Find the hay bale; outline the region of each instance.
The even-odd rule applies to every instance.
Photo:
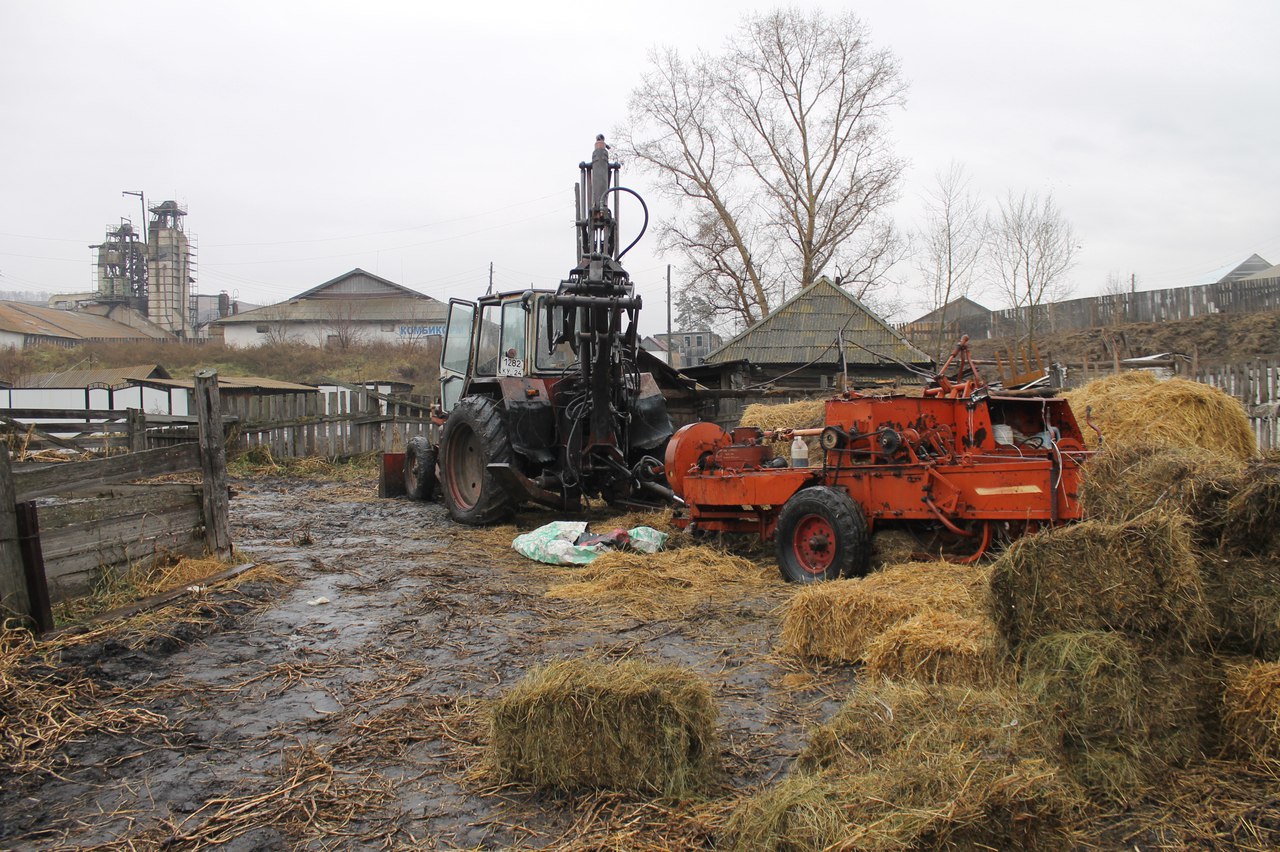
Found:
[[[1226,688],[1223,698],[1223,719],[1229,745],[1233,751],[1253,762],[1274,766],[1280,763],[1280,663],[1271,662],[1234,667],[1227,672]]]
[[[1081,497],[1087,516],[1116,524],[1129,521],[1156,507],[1178,509],[1191,519],[1196,540],[1203,545],[1215,544],[1221,533],[1228,500],[1240,487],[1244,465],[1234,457],[1196,447],[1168,447],[1143,443],[1109,444],[1085,465]]]
[[[1250,463],[1244,470],[1242,487],[1227,501],[1222,545],[1235,553],[1253,556],[1280,558],[1280,461],[1264,458]]]
[[[1058,740],[1066,742],[1091,742],[1107,738],[1126,740],[1145,739],[1148,728],[1139,702],[1143,692],[1142,669],[1137,643],[1119,633],[1096,631],[1055,633],[1041,638],[1028,647],[1023,660],[1020,677],[1023,690],[1034,703],[1041,718],[1047,721]]]
[[[1244,462],[1256,452],[1256,441],[1245,410],[1239,401],[1215,387],[1179,378],[1157,381],[1150,373],[1131,371],[1094,381],[1065,395],[1075,415],[1083,425],[1087,410],[1091,409],[1090,419],[1102,432],[1106,442],[1123,444],[1141,441],[1175,447],[1197,447],[1216,451]],[[1096,435],[1086,425],[1083,430],[1086,443],[1093,448],[1097,447]]]
[[[611,664],[566,659],[531,672],[492,707],[488,753],[497,774],[504,781],[530,783],[541,788],[563,789],[594,788],[681,797],[706,788],[717,768],[719,755],[715,732],[716,709],[709,687],[699,677],[685,670],[633,661]]]
[[[995,627],[988,618],[966,616],[929,609],[890,627],[870,642],[864,654],[864,672],[874,678],[907,679],[928,683],[963,684],[982,687],[994,685],[1000,674]]]
[[[813,773],[836,769],[856,769],[898,749],[910,749],[922,753],[960,748],[981,752],[1008,754],[1037,754],[1043,749],[1039,733],[1026,724],[1028,707],[1024,699],[1010,688],[977,689],[959,686],[883,681],[871,681],[857,688],[828,722],[814,731],[795,763],[797,771]]]
[[[725,848],[739,852],[807,852],[837,847],[850,829],[844,810],[842,787],[832,778],[797,773],[775,785],[739,801],[725,827]]]
[[[1198,646],[1207,634],[1209,618],[1186,519],[1179,514],[1151,512],[1121,525],[1092,521],[1047,530],[1018,540],[994,563],[991,586],[991,603],[996,624],[1010,651],[1017,655],[1037,639],[1054,633],[1112,629],[1154,642]]]
[[[833,848],[871,850],[989,848],[1047,849],[1066,846],[1071,815],[1077,808],[1076,796],[1052,765],[1037,754],[1022,750],[1022,708],[1013,692],[881,683],[856,691],[835,718],[817,732],[795,766],[795,773],[780,785],[740,802],[725,828],[728,849],[777,850]]]
[[[786,608],[782,623],[781,640],[783,649],[793,655],[836,662],[857,662],[862,660],[869,642],[886,629],[928,609],[944,612],[976,614],[982,606],[978,601],[986,585],[987,572],[980,568],[937,562],[895,565],[866,577],[818,584],[802,588],[793,595]]]
[[[575,568],[568,581],[551,587],[545,593],[547,597],[583,603],[602,609],[622,612],[640,619],[661,619],[681,616],[701,605],[718,598],[741,600],[745,595],[770,592],[777,589],[776,569],[765,569],[744,558],[705,546],[692,546],[677,550],[648,554],[618,551],[604,553],[586,565]]]
[[[1201,755],[1204,732],[1203,710],[1208,703],[1213,667],[1209,658],[1168,652],[1114,632],[1086,631],[1047,635],[1031,645],[1023,658],[1021,687],[1067,771],[1093,798],[1127,803],[1168,774],[1171,767],[1183,766]]]
[[[1275,659],[1280,656],[1280,564],[1272,557],[1257,557],[1218,552],[1208,552],[1201,562],[1206,601],[1212,618],[1211,644],[1218,652],[1247,654],[1263,659]]]

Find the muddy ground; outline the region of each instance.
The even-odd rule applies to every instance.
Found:
[[[743,600],[711,601],[667,619],[641,620],[543,596],[557,574],[489,543],[477,545],[470,530],[450,524],[441,506],[372,498],[373,486],[266,479],[238,482],[232,504],[236,549],[245,560],[277,566],[287,583],[251,579],[233,590],[215,588],[192,594],[172,622],[99,635],[66,649],[61,662],[121,701],[154,713],[156,718],[74,738],[49,766],[0,780],[0,848],[196,848],[219,842],[229,849],[418,847],[423,848],[673,848],[709,845],[733,795],[780,776],[804,741],[806,728],[830,716],[853,681],[849,672],[805,673],[772,652],[785,590],[780,582]],[[642,657],[689,667],[712,683],[720,708],[726,776],[708,802],[656,804],[609,795],[552,796],[495,784],[483,762],[484,707],[536,664],[576,654],[603,658]],[[528,529],[547,518],[525,518]]]

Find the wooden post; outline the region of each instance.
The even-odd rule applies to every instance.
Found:
[[[130,408],[127,413],[127,427],[129,452],[140,452],[147,450],[146,435],[146,418],[143,410]]]
[[[25,624],[32,615],[32,608],[20,546],[16,510],[16,496],[9,455],[8,448],[0,444],[0,624],[17,617]]]
[[[37,510],[35,501],[24,501],[16,505],[20,549],[23,561],[26,584],[32,619],[38,632],[44,633],[54,629],[54,620],[51,607],[40,536]]]
[[[216,371],[211,369],[202,369],[195,374],[195,401],[199,426],[200,454],[203,484],[203,502],[207,544],[211,552],[223,559],[231,554],[231,539],[229,525],[229,507],[225,444],[221,417],[218,385]]]

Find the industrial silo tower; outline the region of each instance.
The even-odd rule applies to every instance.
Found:
[[[90,247],[97,249],[97,284],[98,298],[105,302],[122,302],[130,305],[141,312],[145,312],[147,304],[147,280],[148,266],[142,242],[130,223],[122,221],[119,226],[107,226],[104,242]]]
[[[150,208],[153,218],[149,224],[147,234],[147,315],[152,322],[182,338],[191,338],[190,298],[194,275],[194,256],[182,222],[187,212],[177,202],[170,200]]]

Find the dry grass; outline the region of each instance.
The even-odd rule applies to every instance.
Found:
[[[1250,462],[1243,474],[1243,485],[1229,499],[1226,506],[1225,528],[1222,540],[1225,547],[1234,552],[1252,556],[1280,558],[1280,460],[1264,457]]]
[[[566,660],[532,671],[493,706],[488,752],[491,765],[502,780],[553,789],[596,788],[680,797],[705,789],[718,771],[720,753],[715,731],[716,707],[708,685],[688,671],[631,660],[610,664],[580,660]]]
[[[984,616],[967,616],[927,609],[915,616],[891,626],[870,642],[864,654],[864,673],[873,678],[907,679],[927,683],[960,684],[981,687],[993,686],[1003,673],[997,651],[997,635],[993,624]]]
[[[244,478],[287,477],[318,481],[350,483],[376,481],[380,473],[381,453],[369,453],[340,459],[317,456],[274,458],[269,447],[265,445],[259,445],[239,454],[228,462],[228,472],[233,476]]]
[[[102,571],[89,594],[64,601],[54,607],[55,620],[60,625],[75,623],[154,595],[175,589],[196,586],[203,580],[239,563],[210,557],[177,557],[152,563],[136,563],[121,571],[107,568]]]
[[[927,610],[963,614],[977,614],[988,574],[984,569],[941,562],[895,565],[863,578],[816,584],[801,589],[792,596],[783,617],[781,644],[786,652],[800,657],[835,662],[861,662],[871,641],[882,632]]]
[[[81,671],[57,667],[55,647],[38,647],[27,631],[20,629],[4,629],[0,634],[0,766],[15,774],[34,772],[56,773],[66,766],[68,759],[63,751],[66,745],[100,734],[130,734],[169,727],[167,718],[140,706],[119,689],[101,686],[87,678]]]
[[[1234,752],[1257,764],[1280,770],[1280,663],[1258,662],[1248,666],[1234,667],[1228,671],[1226,691],[1223,697],[1224,725],[1228,738],[1228,743]]]
[[[775,593],[778,587],[775,571],[764,569],[747,559],[705,546],[690,546],[678,550],[647,554],[616,551],[604,553],[588,564],[562,573],[569,580],[551,587],[546,593],[547,597],[583,604],[596,609],[625,613],[639,619],[652,620],[683,617],[700,606],[713,601],[737,602],[748,596]]]
[[[339,773],[314,747],[302,746],[285,750],[273,784],[248,794],[212,798],[183,821],[171,825],[169,836],[152,838],[159,841],[158,848],[204,849],[227,844],[254,830],[274,829],[295,840],[321,841],[328,846],[362,847],[362,842],[389,836],[387,825],[393,817],[385,809],[395,798],[389,782],[370,771]]]
[[[1037,639],[1054,633],[1093,630],[1116,630],[1153,642],[1198,647],[1207,633],[1209,618],[1186,519],[1178,513],[1151,512],[1125,524],[1114,524],[1092,521],[1052,529],[1018,540],[994,563],[991,587],[994,620],[1010,650],[1017,655]]]
[[[1077,417],[1083,423],[1087,410],[1091,409],[1090,419],[1102,432],[1105,442],[1121,444],[1140,442],[1176,447],[1197,447],[1218,452],[1244,462],[1256,452],[1256,442],[1243,406],[1227,393],[1211,386],[1183,379],[1159,381],[1146,371],[1130,371],[1094,381],[1065,395]],[[1097,438],[1086,425],[1083,430],[1087,445],[1096,449]]]

